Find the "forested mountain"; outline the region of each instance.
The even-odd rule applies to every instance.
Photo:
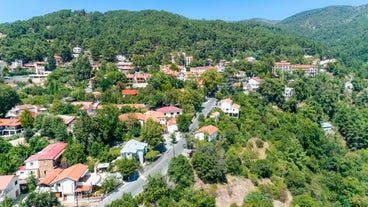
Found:
[[[300,13],[285,19],[279,23],[285,30],[301,36],[307,37],[315,40],[328,47],[332,51],[348,65],[353,66],[358,66],[368,61],[368,55],[367,51],[368,45],[368,35],[366,31],[368,30],[368,5],[364,5],[356,7],[346,6],[334,6],[312,10]]]
[[[323,48],[314,42],[288,35],[284,35],[280,32],[274,32],[280,28],[267,26],[249,21],[234,22],[199,20],[191,20],[181,16],[162,11],[153,11],[149,10],[136,12],[124,11],[112,11],[104,13],[96,12],[88,13],[83,10],[79,11],[64,10],[38,17],[25,21],[20,21],[0,25],[0,32],[6,34],[7,38],[0,39],[0,58],[9,62],[15,59],[21,59],[25,61],[40,60],[47,56],[58,54],[66,61],[71,60],[71,49],[77,45],[84,49],[89,49],[94,60],[104,59],[111,62],[118,53],[130,57],[134,55],[145,55],[142,65],[166,63],[171,60],[169,54],[174,51],[182,51],[194,56],[195,59],[201,59],[212,58],[215,62],[225,57],[242,57],[246,55],[261,56],[271,56],[291,59],[295,58],[294,62],[301,62],[300,57],[306,54],[313,55],[323,53]]]

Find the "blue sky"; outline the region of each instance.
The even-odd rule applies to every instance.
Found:
[[[335,5],[350,5],[355,6],[367,4],[368,0],[1,0],[0,23],[11,22],[18,20],[25,20],[35,16],[39,16],[63,9],[68,9],[77,10],[84,9],[89,12],[92,11],[98,11],[103,12],[111,10],[130,10],[134,11],[148,9],[163,10],[182,15],[191,19],[218,19],[230,21],[237,20],[242,20],[254,18],[263,18],[273,20],[280,20],[300,12],[312,9]]]

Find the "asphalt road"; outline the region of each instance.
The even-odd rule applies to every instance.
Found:
[[[177,139],[179,140],[175,145],[175,150],[171,145],[165,153],[160,159],[151,165],[144,168],[144,171],[139,178],[135,181],[126,183],[99,203],[97,206],[102,207],[109,204],[114,200],[120,199],[123,193],[131,193],[133,197],[143,191],[143,188],[146,183],[149,176],[157,173],[161,173],[162,175],[166,175],[168,168],[169,163],[174,156],[178,156],[184,152],[184,145],[186,145],[186,140],[183,138]]]
[[[202,114],[206,117],[211,110],[215,107],[216,103],[217,100],[214,98],[209,98],[207,101],[202,103],[202,108],[201,112],[196,114],[196,115],[193,119],[191,124],[189,126],[189,131],[193,131],[199,127],[198,120],[200,114]]]

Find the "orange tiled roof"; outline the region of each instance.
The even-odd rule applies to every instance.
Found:
[[[256,76],[257,77],[253,77],[252,79],[258,81],[256,82],[261,82],[262,79],[261,78]]]
[[[204,133],[208,133],[208,135],[212,135],[218,131],[218,128],[212,125],[207,125],[209,126],[205,126],[197,130],[195,133],[202,133],[200,132]]]
[[[83,185],[81,186],[77,186],[75,190],[75,192],[88,192],[90,190],[90,186],[88,185]]]
[[[122,90],[122,95],[136,95],[140,92],[138,90]]]
[[[235,104],[231,105],[235,108],[239,109],[240,107],[240,105],[238,104],[233,103]]]
[[[40,185],[42,184],[45,185],[48,185],[64,170],[60,168],[57,168],[52,171],[37,184]]]
[[[7,119],[0,119],[0,126],[8,127],[13,126],[19,126],[21,125],[20,120],[19,118],[9,118]]]
[[[168,120],[167,126],[168,125],[169,126],[176,125],[177,124],[176,119],[173,118],[173,119]]]
[[[283,60],[280,62],[275,62],[275,67],[289,66],[292,64],[290,62]]]
[[[122,121],[127,121],[133,119],[145,121],[146,119],[146,115],[142,113],[125,113],[127,114],[123,114],[119,115],[119,120]]]
[[[158,123],[160,118],[164,118],[166,117],[163,112],[153,111],[149,111],[145,113],[146,117],[146,120],[150,119],[150,118],[154,120],[154,121],[158,121]]]
[[[87,171],[88,170],[88,166],[83,164],[78,163],[78,164],[72,166],[68,168],[61,171],[50,184],[55,183],[64,179],[68,178],[74,181],[78,181]]]
[[[219,102],[223,103],[221,102],[226,102],[232,104],[234,102],[229,98],[225,99],[224,99]]]
[[[316,68],[316,66],[308,65],[304,65],[298,64],[296,65],[295,65],[290,66],[294,69],[305,69]]]

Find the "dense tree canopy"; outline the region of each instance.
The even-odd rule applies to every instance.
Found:
[[[142,140],[146,142],[153,148],[157,147],[160,143],[164,141],[162,129],[161,130],[160,124],[155,121],[151,119],[148,119],[143,127],[142,126],[141,132]]]
[[[0,117],[6,116],[5,115],[8,110],[9,110],[18,103],[20,102],[20,99],[17,93],[14,89],[9,86],[0,83]]]

